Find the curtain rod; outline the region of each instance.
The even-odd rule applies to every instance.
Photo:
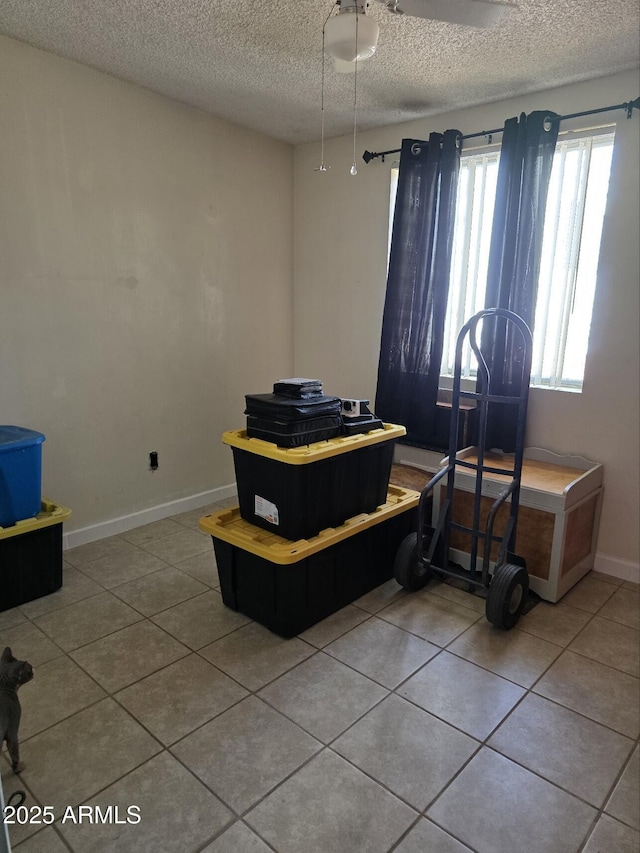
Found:
[[[625,109],[627,113],[627,119],[631,118],[633,109],[640,109],[640,96],[636,100],[615,105],[554,117],[549,117],[551,121],[558,122],[569,119],[616,110],[621,109]],[[395,149],[381,152],[374,152],[366,151],[362,154],[364,162],[368,164],[372,159],[381,157],[383,162],[386,155],[399,153],[402,149]],[[503,132],[503,127],[491,130],[483,131],[460,136],[462,140],[486,136],[491,136],[494,134]]]

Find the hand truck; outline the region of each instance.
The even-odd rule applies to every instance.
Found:
[[[417,532],[409,534],[402,542],[396,554],[394,571],[397,582],[409,591],[421,590],[433,575],[467,582],[469,590],[486,597],[486,619],[497,628],[510,629],[517,623],[528,597],[529,583],[525,560],[515,554],[515,548],[531,363],[532,337],[527,324],[516,314],[505,309],[490,308],[480,311],[463,326],[457,338],[453,386],[449,446],[447,463],[428,483],[422,491],[417,511]],[[476,338],[479,321],[502,323],[510,334],[507,339],[521,343],[520,395],[512,396],[491,393],[490,370]],[[489,405],[498,403],[517,406],[515,449],[512,468],[494,467],[484,463]],[[476,401],[478,419],[477,462],[457,453],[461,399]],[[455,475],[458,469],[476,471],[471,527],[453,521],[453,509],[456,498]],[[484,474],[511,475],[511,480],[490,507],[484,529],[480,529],[483,478]],[[466,337],[477,361],[478,379],[476,392],[461,390],[463,348]],[[470,539],[469,569],[450,562],[450,537],[454,529]],[[427,526],[425,516],[429,498],[435,487],[446,479],[446,490],[435,527]],[[502,535],[494,534],[494,523],[499,509],[510,497],[510,512]],[[492,543],[500,543],[492,575],[490,572]],[[482,549],[481,570],[477,566]]]

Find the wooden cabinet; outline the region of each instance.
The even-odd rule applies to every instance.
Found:
[[[531,589],[547,601],[555,602],[593,567],[602,495],[603,466],[578,456],[564,456],[538,448],[526,448],[524,455],[516,545],[516,553],[526,560]],[[458,469],[456,473],[453,521],[471,527],[476,478],[475,472]],[[490,507],[511,477],[486,473],[483,477],[481,508],[481,529],[483,529]],[[470,546],[468,534],[451,531],[451,559],[467,568]],[[513,468],[512,457],[492,453],[485,455],[485,464],[494,467]],[[498,513],[495,524],[495,534],[501,534],[510,509],[505,504]],[[465,458],[472,462],[477,460],[476,448],[467,448],[458,453],[458,458]],[[444,487],[437,488],[434,497],[434,521],[438,515]],[[497,545],[493,545],[492,558],[496,557]]]

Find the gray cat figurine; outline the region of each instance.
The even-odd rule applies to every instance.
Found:
[[[16,660],[13,656],[10,647],[5,647],[0,660],[0,746],[6,741],[14,772],[19,774],[24,768],[24,764],[20,761],[19,752],[18,732],[21,715],[21,708],[17,694],[18,688],[33,678],[33,668],[28,662]]]

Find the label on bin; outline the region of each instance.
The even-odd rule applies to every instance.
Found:
[[[254,499],[254,511],[256,515],[275,525],[279,525],[279,515],[277,506],[265,499],[255,494]]]

